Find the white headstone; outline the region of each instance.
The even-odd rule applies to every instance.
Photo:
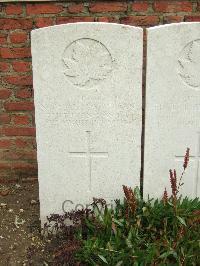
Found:
[[[140,168],[141,124],[141,97],[143,37],[142,29],[123,25],[100,23],[79,23],[55,26],[32,31],[32,46],[34,89],[36,120],[38,157],[41,218],[43,224],[48,214],[55,213],[63,213],[62,207],[63,201],[65,211],[76,208],[77,204],[85,205],[91,202],[93,197],[104,198],[109,202],[117,198],[123,198],[122,185],[134,186],[139,185]]]
[[[169,172],[170,168],[177,169],[180,177],[186,148],[189,147],[191,156],[189,166],[183,179],[184,184],[180,192],[182,195],[192,197],[200,196],[200,23],[179,23],[151,28],[147,30],[147,78],[146,101],[146,116],[145,139],[145,152],[144,189],[144,195],[148,194],[152,197],[158,197],[162,196],[165,186],[170,193]]]

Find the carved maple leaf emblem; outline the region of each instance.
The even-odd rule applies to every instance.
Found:
[[[200,87],[200,40],[195,40],[191,42],[184,48],[178,61],[179,65],[179,74],[182,79],[189,85],[196,88],[196,87]]]
[[[91,84],[101,80],[105,79],[112,70],[112,58],[109,52],[104,45],[99,42],[95,40],[89,39],[79,39],[66,48],[63,56],[63,60],[66,68],[64,73],[74,85],[83,86]]]

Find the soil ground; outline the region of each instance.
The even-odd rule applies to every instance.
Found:
[[[19,184],[5,185],[0,185],[0,266],[18,266],[16,265],[24,266],[29,265],[40,266],[54,265],[53,260],[53,246],[51,240],[45,239],[41,236],[40,231],[39,211],[38,188],[38,183],[17,183]]]

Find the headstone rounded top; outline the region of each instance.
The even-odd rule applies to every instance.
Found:
[[[103,28],[105,27],[106,29],[111,28],[119,28],[130,29],[134,29],[140,32],[143,32],[143,29],[140,27],[123,24],[114,23],[98,22],[77,22],[75,23],[71,23],[55,25],[41,28],[35,29],[31,31],[31,35],[42,33],[46,31],[57,31],[58,29],[71,28],[78,28],[82,27],[87,28],[93,27],[91,28]]]
[[[161,30],[169,28],[176,30],[176,28],[180,28],[189,27],[191,32],[191,27],[198,27],[200,26],[200,22],[176,22],[178,23],[173,23],[161,25],[157,25],[149,28],[147,28],[147,32],[149,32],[156,31],[160,29]]]

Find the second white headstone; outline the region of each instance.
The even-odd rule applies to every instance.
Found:
[[[183,178],[184,185],[181,187],[180,192],[183,196],[195,197],[200,196],[200,23],[180,23],[150,28],[147,32],[147,80],[146,103],[145,154],[144,167],[144,195],[148,194],[152,197],[161,197],[166,186],[169,193],[171,191],[169,179],[169,169],[177,169],[178,178],[181,175],[185,152],[188,146],[190,149],[190,161],[189,166]]]

